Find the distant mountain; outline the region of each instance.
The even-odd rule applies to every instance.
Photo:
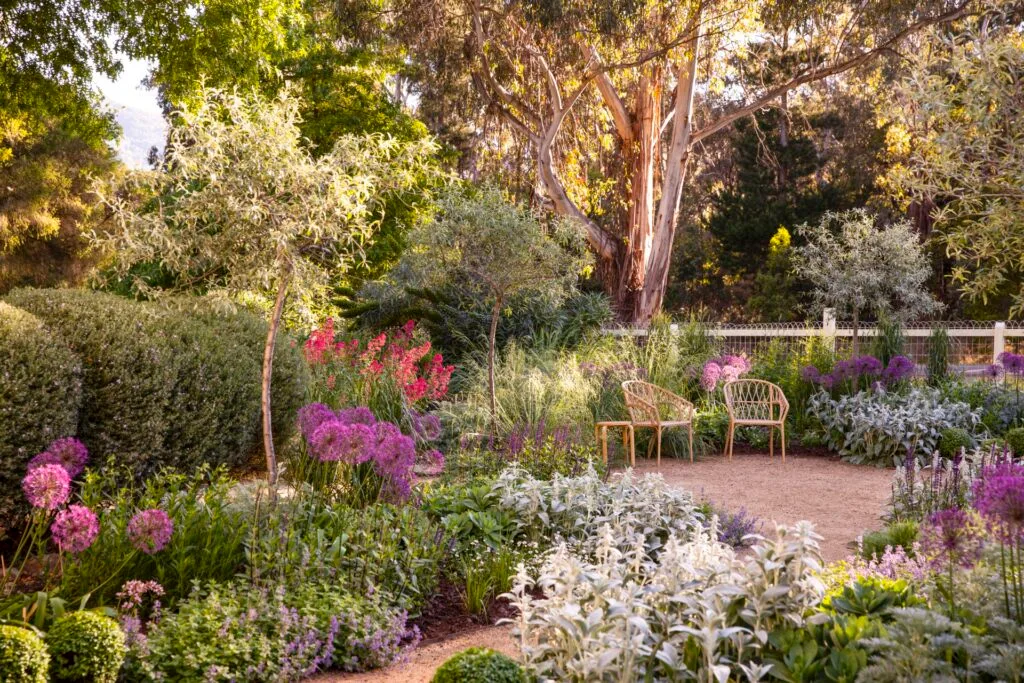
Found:
[[[124,131],[118,146],[118,156],[127,165],[137,168],[146,167],[150,148],[155,146],[162,151],[165,142],[167,128],[166,123],[160,113],[149,108],[137,108],[130,105],[115,107],[116,119]]]

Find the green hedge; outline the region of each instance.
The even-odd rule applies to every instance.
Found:
[[[0,302],[0,537],[7,523],[12,523],[25,507],[19,486],[28,460],[55,439],[75,434],[81,395],[81,364],[62,339],[48,330],[38,318],[24,311]]]
[[[219,312],[202,303],[199,310],[142,303],[105,293],[83,290],[19,289],[8,294],[7,301],[34,314],[62,336],[82,361],[83,373],[81,408],[77,433],[95,458],[115,457],[119,465],[142,477],[164,466],[188,469],[202,462],[240,466],[255,461],[261,450],[260,413],[260,370],[267,323],[245,311]],[[275,441],[282,443],[292,435],[295,412],[302,402],[306,371],[299,351],[283,336],[277,348],[272,400],[275,417]]]

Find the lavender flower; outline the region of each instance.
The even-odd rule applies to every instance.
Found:
[[[66,469],[58,464],[43,464],[29,471],[22,481],[22,488],[29,502],[33,507],[50,511],[55,511],[67,502],[70,495],[70,477]]]
[[[127,532],[130,542],[137,550],[150,555],[160,552],[170,541],[174,527],[173,522],[164,510],[157,508],[153,508],[138,512],[133,516],[128,525]]]
[[[58,512],[51,526],[51,534],[61,551],[73,553],[82,552],[91,546],[99,534],[99,525],[97,517],[88,507],[76,504],[68,507]]]

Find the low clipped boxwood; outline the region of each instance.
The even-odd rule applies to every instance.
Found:
[[[938,445],[938,449],[941,456],[948,459],[952,459],[963,451],[969,451],[974,445],[974,440],[971,435],[967,430],[960,428],[948,428],[941,431]]]
[[[1007,431],[1004,437],[1007,445],[1014,455],[1019,456],[1024,455],[1024,428],[1015,428]]]
[[[506,655],[488,648],[472,647],[451,657],[436,672],[431,683],[521,683],[526,679],[520,665]]]
[[[112,619],[96,612],[78,611],[66,615],[55,622],[46,637],[46,643],[51,659],[50,670],[51,680],[57,683],[64,682],[115,683],[126,655],[125,637],[117,623]]]
[[[0,536],[8,523],[13,523],[27,508],[19,486],[28,461],[55,439],[75,435],[81,400],[81,363],[62,338],[46,327],[40,319],[26,311],[0,301]]]
[[[9,294],[7,300],[32,312],[62,334],[83,364],[82,405],[77,434],[88,446],[97,463],[113,455],[119,465],[137,476],[146,476],[164,466],[189,470],[202,463],[243,467],[257,457],[261,449],[260,378],[267,323],[247,311],[220,312],[198,298],[175,306],[135,301],[95,291],[19,289]],[[306,381],[305,368],[299,349],[283,336],[277,347],[272,398],[276,442],[283,443],[292,433],[295,412],[301,403]]]
[[[44,641],[31,630],[13,625],[0,625],[0,681],[7,683],[47,683],[50,658]]]

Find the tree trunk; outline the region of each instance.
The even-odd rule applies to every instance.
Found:
[[[502,303],[501,297],[497,297],[492,312],[491,322],[488,341],[489,341],[488,354],[488,375],[491,421],[491,430],[492,436],[496,434],[497,418],[497,409],[495,379],[496,334]]]
[[[284,304],[291,277],[291,270],[290,266],[284,266],[281,271],[278,289],[265,343],[262,373],[261,402],[263,438],[271,497],[275,494],[278,477],[278,470],[272,430],[271,395],[271,385],[274,353],[277,333],[282,316]]]
[[[662,69],[659,64],[639,79],[636,89],[633,122],[632,141],[624,150],[628,174],[629,196],[625,231],[628,248],[624,250],[617,288],[617,304],[621,316],[635,321],[647,275],[653,242],[655,173],[661,157],[660,151],[662,92]]]

